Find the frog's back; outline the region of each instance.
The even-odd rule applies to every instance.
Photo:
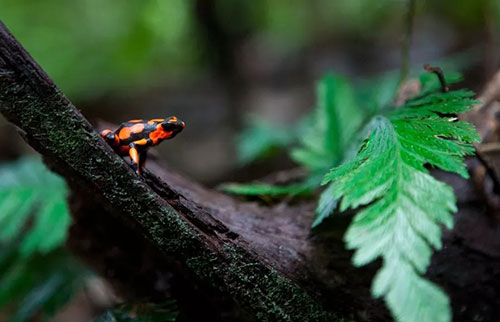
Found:
[[[140,120],[131,120],[121,124],[119,128],[116,130],[116,134],[117,134],[120,140],[120,145],[127,145],[135,141],[140,140],[144,138],[147,138],[150,132],[156,130],[156,124],[152,123],[148,121]]]

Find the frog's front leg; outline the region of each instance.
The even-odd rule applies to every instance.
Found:
[[[134,171],[139,175],[140,175],[145,164],[147,153],[147,148],[150,144],[149,139],[142,139],[133,142],[129,144],[129,154],[131,161],[131,166]]]

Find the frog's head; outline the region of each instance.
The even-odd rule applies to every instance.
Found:
[[[172,133],[169,137],[169,138],[173,138],[176,134],[180,133],[184,128],[186,124],[175,116],[171,116],[171,117],[165,119],[161,124],[162,127],[164,131],[168,132],[172,132]]]

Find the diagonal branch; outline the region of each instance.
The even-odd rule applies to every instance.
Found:
[[[293,319],[326,321],[332,318],[306,291],[264,262],[247,247],[245,242],[207,211],[191,210],[177,201],[168,202],[161,197],[129,168],[104,142],[82,115],[60,91],[46,74],[33,60],[4,26],[0,22],[0,91],[1,113],[10,121],[20,128],[26,141],[42,154],[51,167],[65,177],[73,190],[85,191],[93,198],[99,201],[108,212],[116,215],[116,220],[128,221],[149,240],[152,245],[160,253],[173,259],[178,271],[206,287],[217,288],[253,316],[263,320],[277,320],[284,321]],[[155,189],[179,201],[179,195],[157,180]],[[189,203],[188,207],[196,208],[195,203]]]

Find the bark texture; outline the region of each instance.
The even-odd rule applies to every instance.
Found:
[[[312,320],[325,321],[333,318],[314,298],[289,278],[278,272],[276,268],[268,264],[247,245],[247,241],[229,229],[209,212],[187,199],[179,200],[179,196],[167,185],[158,185],[162,192],[173,199],[168,201],[160,196],[128,167],[104,142],[83,116],[60,91],[45,73],[33,60],[1,23],[0,28],[0,89],[1,113],[10,121],[20,128],[27,142],[43,155],[50,167],[65,177],[76,195],[87,193],[105,209],[100,215],[114,214],[116,221],[124,222],[145,237],[158,253],[168,257],[173,271],[206,288],[212,288],[230,298],[248,313],[260,320]]]
[[[314,202],[306,201],[291,205],[282,204],[270,207],[235,200],[212,190],[206,189],[155,162],[151,162],[143,178],[136,176],[126,163],[110,149],[82,115],[60,91],[0,22],[0,112],[19,128],[27,142],[43,155],[45,162],[55,171],[65,177],[72,191],[70,202],[74,221],[69,240],[70,247],[99,272],[110,279],[127,297],[149,297],[157,300],[173,293],[191,320],[252,321],[388,321],[390,317],[382,302],[371,299],[369,290],[372,277],[379,264],[375,263],[361,269],[353,267],[350,261],[351,253],[345,250],[342,236],[351,218],[346,215],[331,218],[319,229],[311,232],[310,225],[313,219]],[[491,216],[470,183],[446,174],[436,174],[454,186],[460,201],[455,231],[445,233],[443,250],[435,255],[427,276],[444,288],[451,297],[455,321],[496,321],[500,314],[500,228],[497,218]]]

